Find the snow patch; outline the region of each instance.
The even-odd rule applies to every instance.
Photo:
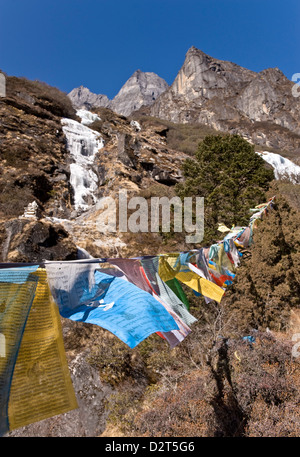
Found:
[[[140,123],[134,120],[133,119],[130,123],[131,126],[137,131],[141,131],[141,125],[139,124]]]
[[[288,178],[291,182],[295,184],[300,182],[300,166],[296,165],[291,161],[289,159],[285,158],[278,154],[266,151],[256,153],[262,157],[262,158],[274,168],[274,173],[275,179]]]

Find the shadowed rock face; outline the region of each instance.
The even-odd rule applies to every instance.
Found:
[[[4,239],[2,245],[2,261],[7,262],[36,262],[40,263],[44,260],[73,260],[77,258],[77,247],[64,229],[60,226],[54,226],[48,222],[44,221],[32,221],[25,219],[11,219],[4,224],[5,232]]]
[[[154,103],[150,109],[150,115],[177,123],[198,123],[208,125],[220,130],[243,134],[251,142],[279,149],[300,150],[300,99],[293,97],[292,92],[293,85],[278,68],[268,69],[258,73],[249,70],[230,62],[215,59],[192,46],[187,53],[184,63],[172,85]]]

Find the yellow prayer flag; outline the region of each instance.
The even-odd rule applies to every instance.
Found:
[[[176,278],[183,283],[197,292],[202,294],[202,295],[218,302],[220,302],[225,292],[223,289],[211,281],[201,277],[195,273],[191,272],[180,273],[176,274]]]
[[[223,296],[225,291],[220,287],[214,283],[206,279],[201,277],[197,274],[191,270],[187,271],[180,271],[181,266],[179,262],[176,266],[175,266],[178,255],[172,254],[173,255],[160,256],[159,263],[159,275],[164,282],[174,278],[174,277],[192,289],[206,297],[210,298],[215,301],[220,302]]]
[[[39,269],[33,275],[37,275],[39,280],[34,298],[23,336],[14,371],[10,392],[8,411],[10,430],[18,428],[53,416],[67,412],[78,407],[66,359],[62,336],[62,332],[59,312],[50,292],[45,269]]]

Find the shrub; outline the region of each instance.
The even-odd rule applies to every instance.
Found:
[[[282,194],[280,189],[288,190],[285,183],[275,184],[269,192],[277,195],[276,202],[276,208],[265,217],[254,231],[253,244],[239,267],[232,287],[226,292],[223,303],[227,315],[235,315],[236,330],[246,332],[252,328],[261,329],[268,328],[283,332],[288,326],[291,308],[300,307],[300,262],[299,258],[300,236],[298,228],[300,221],[299,214],[288,201],[294,201],[294,191],[290,200],[288,193]]]
[[[146,395],[143,409],[136,414],[132,430],[133,436],[163,436],[170,437],[193,436],[211,437],[248,436],[297,436],[300,430],[299,413],[299,362],[295,359],[291,359],[291,345],[287,340],[278,338],[270,333],[255,332],[255,343],[250,344],[241,338],[220,339],[213,344],[207,354],[207,365],[184,374],[178,384],[170,371],[169,378],[170,387],[161,389]]]

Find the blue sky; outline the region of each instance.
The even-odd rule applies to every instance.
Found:
[[[183,63],[187,51],[192,45],[216,58],[228,60],[255,71],[270,67],[279,67],[290,80],[294,73],[300,73],[300,49],[299,42],[300,0],[109,0],[0,0],[0,68],[9,75],[20,76],[44,81],[66,92],[82,84],[94,92],[105,94],[110,98],[114,97],[125,82],[137,69],[154,72],[171,84]]]

